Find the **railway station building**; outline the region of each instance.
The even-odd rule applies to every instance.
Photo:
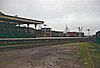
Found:
[[[79,37],[79,33],[81,36],[82,37],[84,37],[84,33],[82,32],[67,32],[66,35],[68,37]]]
[[[39,24],[43,24],[45,22],[43,21],[36,20],[30,19],[28,19],[20,17],[15,16],[5,15],[4,13],[0,12],[0,38],[31,38],[36,37],[36,30],[35,30],[37,25]],[[30,26],[29,28],[30,24],[34,24],[35,28],[30,28]],[[23,27],[20,25],[23,25],[26,24],[27,26],[28,27],[24,27],[24,25]]]

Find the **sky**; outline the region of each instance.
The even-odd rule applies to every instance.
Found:
[[[78,28],[76,27],[83,27],[83,33],[84,31],[86,36],[87,34],[87,29],[90,29],[90,33],[91,35],[95,34],[96,31],[100,30],[100,0],[0,0],[0,11],[6,14],[11,15],[13,16],[18,15],[18,17],[22,17],[32,19],[40,20],[44,21],[45,24],[47,24],[47,27],[51,27],[53,31],[54,30],[64,31],[66,27],[66,23],[67,25],[71,32],[72,31],[78,31]]]

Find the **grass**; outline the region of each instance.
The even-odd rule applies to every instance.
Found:
[[[78,54],[77,54],[79,59],[81,59],[79,60],[83,62],[83,64],[84,68],[95,68],[91,55],[87,48],[90,44],[85,42],[80,42],[82,43],[78,43],[79,50]]]
[[[82,42],[80,43],[78,43],[79,50],[77,55],[78,57],[83,63],[84,68],[100,68],[100,44],[95,43],[91,44],[93,43]],[[95,46],[94,47],[94,45],[95,45]],[[97,47],[98,47],[98,48],[97,49]]]
[[[100,47],[100,44],[97,45],[97,44],[90,44],[90,46],[89,46],[89,51],[90,51],[91,55],[92,56],[96,68],[100,68],[100,49],[96,48],[95,46]],[[94,45],[96,45],[94,46]]]

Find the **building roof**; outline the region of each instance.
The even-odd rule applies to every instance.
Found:
[[[48,27],[47,27],[45,28],[40,28],[43,29],[53,29]]]
[[[98,33],[100,33],[100,31],[95,32]]]
[[[66,32],[69,33],[85,33],[83,32]]]
[[[42,21],[30,19],[23,18],[15,16],[6,15],[1,12],[0,13],[0,20],[3,21],[13,22],[23,24],[43,24],[45,22],[43,21]]]
[[[1,11],[0,14],[0,15],[4,15]]]

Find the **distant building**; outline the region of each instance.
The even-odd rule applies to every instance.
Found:
[[[42,33],[41,29],[37,29],[36,32],[36,37],[43,37],[43,33]]]
[[[82,37],[84,37],[84,33],[82,32],[69,32],[65,33],[61,31],[52,31],[51,28],[42,28],[37,30],[36,31],[36,37],[79,37],[79,33],[81,36]]]
[[[67,32],[66,35],[68,37],[79,37],[79,33],[80,33],[81,37],[84,37],[84,33],[83,32]]]
[[[37,30],[36,31],[36,36],[39,37],[50,37],[51,35],[51,28],[42,28]]]
[[[64,37],[64,33],[60,31],[51,31],[51,36],[54,37]]]
[[[44,36],[45,37],[50,37],[51,35],[51,28],[41,28],[42,33]]]
[[[52,31],[51,28],[43,28],[36,30],[36,36],[39,37],[63,37],[64,35],[64,33],[60,31]]]

